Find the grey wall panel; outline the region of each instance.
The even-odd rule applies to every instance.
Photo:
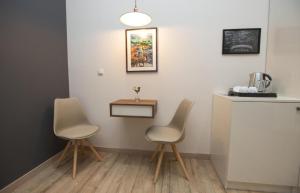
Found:
[[[57,97],[66,97],[69,95],[68,78],[66,24],[66,13],[65,0],[0,0],[0,153],[0,189],[38,165],[59,151],[63,147],[64,142],[56,138],[53,134],[52,126],[53,116],[53,100]]]

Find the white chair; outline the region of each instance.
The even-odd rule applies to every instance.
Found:
[[[156,182],[159,174],[162,161],[163,160],[164,150],[165,145],[170,145],[176,157],[177,161],[179,161],[180,165],[181,166],[186,178],[189,180],[189,176],[187,172],[186,168],[182,159],[179,152],[178,152],[175,144],[183,140],[184,138],[185,130],[185,126],[184,128],[185,121],[192,107],[192,102],[186,99],[184,99],[180,104],[177,109],[175,114],[170,123],[166,126],[153,126],[148,129],[145,134],[145,138],[149,141],[152,142],[157,143],[157,148],[153,155],[152,156],[151,160],[155,159],[158,153],[160,153],[156,168],[154,179],[154,182]]]
[[[82,108],[78,99],[76,98],[67,98],[63,99],[55,99],[54,110],[54,132],[56,136],[64,139],[69,140],[60,157],[58,161],[59,166],[71,144],[74,146],[73,165],[73,176],[72,174],[73,180],[76,176],[78,147],[81,145],[88,146],[95,155],[98,161],[101,161],[102,159],[99,153],[95,149],[91,143],[86,139],[96,134],[99,129],[97,126],[91,124],[88,120]]]

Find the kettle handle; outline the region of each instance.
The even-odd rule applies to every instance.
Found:
[[[266,87],[269,87],[271,83],[272,79],[271,76],[265,73],[263,75],[263,79],[266,80],[265,78],[267,77],[268,81],[266,85]]]

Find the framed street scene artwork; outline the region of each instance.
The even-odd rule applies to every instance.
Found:
[[[126,72],[157,72],[158,70],[157,55],[157,28],[142,28],[140,29],[128,29],[125,31],[126,35]]]

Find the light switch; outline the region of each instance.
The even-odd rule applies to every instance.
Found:
[[[103,76],[104,74],[104,69],[102,68],[98,69],[97,72],[98,76]]]

